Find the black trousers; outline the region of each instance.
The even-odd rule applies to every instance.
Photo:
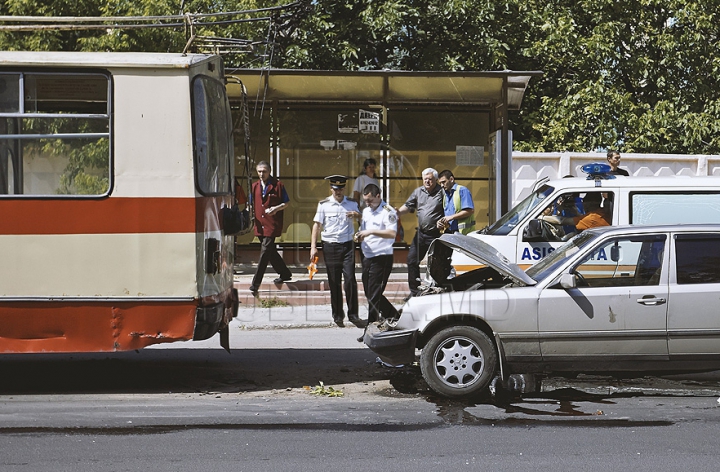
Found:
[[[368,323],[378,321],[380,314],[385,318],[397,318],[398,314],[397,310],[387,299],[383,294],[392,270],[393,260],[393,255],[381,255],[370,258],[366,257],[363,260],[363,265],[362,280],[366,297],[369,305]]]
[[[292,274],[282,258],[279,254],[275,242],[275,237],[270,237],[258,236],[261,243],[261,249],[256,271],[252,281],[252,286],[257,289],[262,282],[268,263],[270,263],[273,268],[279,275],[282,279],[292,279]]]
[[[332,313],[333,319],[337,321],[342,321],[344,317],[342,288],[344,288],[346,301],[348,308],[348,318],[352,319],[358,317],[358,302],[357,283],[355,273],[354,242],[350,241],[345,243],[323,243],[323,255],[326,268],[328,275],[328,282],[330,289]]]
[[[440,234],[433,234],[423,233],[418,228],[408,251],[407,263],[408,269],[408,282],[410,291],[413,296],[417,295],[418,289],[420,285],[420,270],[419,265],[426,255],[430,245]]]

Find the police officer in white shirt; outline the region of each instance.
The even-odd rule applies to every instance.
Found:
[[[360,230],[357,234],[357,239],[362,241],[361,246],[364,255],[362,279],[365,293],[369,306],[368,323],[380,320],[380,313],[384,319],[394,319],[398,317],[397,309],[387,299],[383,294],[387,284],[393,265],[393,245],[397,230],[397,212],[382,200],[379,187],[374,184],[368,184],[363,191],[363,196],[366,206],[363,211]]]
[[[332,195],[320,201],[317,208],[312,229],[310,259],[312,260],[318,255],[317,240],[320,234],[323,244],[323,256],[328,276],[328,282],[330,289],[333,321],[340,327],[344,327],[344,316],[342,291],[344,287],[346,301],[348,306],[348,320],[359,327],[365,327],[364,322],[358,317],[358,303],[357,284],[355,275],[354,226],[353,220],[361,217],[357,203],[347,198],[344,193],[347,177],[340,175],[334,175],[325,178],[331,183]]]

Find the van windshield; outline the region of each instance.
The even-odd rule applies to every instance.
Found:
[[[489,227],[484,234],[499,235],[506,235],[530,213],[534,213],[536,208],[541,207],[545,199],[555,190],[553,186],[543,185],[523,200]]]

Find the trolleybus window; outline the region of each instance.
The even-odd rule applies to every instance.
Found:
[[[65,195],[102,195],[108,193],[110,186],[110,82],[108,76],[98,73],[0,73],[0,195],[60,196]]]
[[[231,192],[233,156],[232,131],[230,108],[223,83],[205,76],[199,76],[194,79],[192,88],[196,174],[198,189],[203,195],[225,194]]]

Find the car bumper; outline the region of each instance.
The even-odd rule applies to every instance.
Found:
[[[196,310],[196,319],[193,340],[203,340],[208,339],[227,327],[232,319],[237,316],[239,308],[239,299],[237,289],[231,288],[222,293],[217,297],[221,300],[211,304],[199,306]]]
[[[417,330],[401,330],[379,331],[376,326],[370,325],[366,331],[363,338],[363,342],[385,362],[392,365],[412,364],[415,360],[415,347],[418,333]]]

